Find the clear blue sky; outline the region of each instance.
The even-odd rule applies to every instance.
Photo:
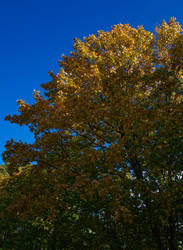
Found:
[[[120,23],[128,23],[134,27],[142,24],[147,30],[153,31],[154,27],[159,24],[164,19],[168,21],[171,16],[175,16],[180,23],[183,24],[183,0],[178,0],[171,1],[169,0],[150,1],[138,0],[125,1],[121,0],[69,0],[65,1],[61,0],[54,0],[50,1],[44,0],[8,0],[0,2],[0,81],[1,86],[0,111],[0,136],[1,140],[0,147],[0,154],[4,149],[5,142],[12,137],[17,140],[21,139],[29,142],[32,140],[32,136],[27,128],[12,124],[4,120],[5,115],[17,113],[16,99],[24,99],[31,104],[33,100],[32,95],[33,89],[40,90],[40,84],[50,81],[48,73],[52,69],[55,73],[59,70],[57,61],[60,59],[61,54],[67,54],[72,50],[73,40],[76,37],[81,38],[93,33],[96,34],[98,30],[109,30],[112,25]],[[0,164],[3,162],[0,157]]]

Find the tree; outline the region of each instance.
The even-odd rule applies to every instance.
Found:
[[[22,100],[18,101],[20,115],[5,116],[10,122],[28,126],[34,134],[35,141],[31,144],[16,142],[12,139],[6,143],[6,150],[3,154],[3,158],[8,164],[9,179],[17,178],[21,181],[21,176],[25,174],[26,170],[19,171],[27,165],[32,163],[29,182],[20,181],[21,194],[15,197],[8,210],[21,218],[34,218],[39,217],[51,220],[54,227],[53,239],[55,249],[63,248],[70,249],[175,249],[182,245],[183,231],[183,184],[183,155],[182,151],[183,139],[183,39],[182,28],[172,17],[167,24],[164,20],[160,26],[155,28],[155,33],[147,31],[141,26],[136,29],[131,27],[127,24],[114,25],[109,32],[99,31],[97,36],[91,35],[83,40],[75,39],[73,47],[74,51],[68,56],[62,56],[59,73],[55,74],[51,73],[52,81],[41,86],[45,92],[42,96],[38,90],[34,92],[35,103],[31,105]],[[63,232],[64,237],[58,239],[59,232]],[[63,217],[66,223],[64,228]],[[70,234],[71,240],[67,240]]]

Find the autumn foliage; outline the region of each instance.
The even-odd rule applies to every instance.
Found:
[[[146,31],[143,27],[133,28],[126,24],[114,25],[109,32],[99,31],[97,35],[91,35],[83,40],[75,39],[73,47],[74,51],[68,56],[64,55],[59,63],[61,68],[57,74],[50,73],[52,80],[48,83],[41,85],[44,90],[43,96],[39,91],[33,91],[35,102],[31,105],[22,100],[18,101],[19,107],[19,115],[6,115],[6,120],[16,124],[28,126],[34,135],[35,141],[31,144],[16,142],[12,139],[6,143],[6,150],[3,154],[3,158],[6,163],[8,172],[1,185],[1,202],[3,209],[20,227],[24,229],[13,236],[16,243],[16,237],[25,237],[25,232],[38,224],[42,231],[42,243],[34,243],[39,241],[35,232],[35,238],[26,249],[32,249],[33,244],[38,244],[36,249],[98,249],[177,249],[183,245],[183,179],[183,39],[182,28],[172,17],[168,23],[164,21],[152,32]],[[5,225],[9,225],[5,217],[5,213],[1,212],[1,219]],[[5,241],[12,237],[7,234]]]

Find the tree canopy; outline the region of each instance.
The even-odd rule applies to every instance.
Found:
[[[172,17],[168,23],[164,21],[153,32],[147,31],[141,26],[134,28],[127,24],[114,25],[109,32],[98,31],[97,35],[91,35],[81,40],[75,38],[72,52],[69,56],[63,55],[59,62],[60,70],[56,75],[50,71],[51,81],[41,85],[44,91],[44,95],[39,91],[34,91],[34,104],[28,104],[23,100],[19,100],[19,115],[6,115],[6,120],[16,124],[28,126],[34,135],[34,140],[32,144],[11,140],[6,143],[6,150],[3,154],[3,158],[6,164],[7,172],[1,184],[1,212],[1,219],[6,226],[11,217],[14,222],[16,233],[11,235],[4,228],[2,242],[16,242],[14,249],[20,249],[16,239],[27,238],[26,232],[35,231],[26,249],[30,249],[34,244],[36,249],[92,249],[177,249],[183,247],[183,104],[183,37],[181,25]],[[17,225],[21,228],[18,232]]]

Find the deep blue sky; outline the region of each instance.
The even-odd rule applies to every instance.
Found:
[[[33,101],[32,96],[33,89],[40,90],[40,84],[50,81],[48,73],[52,69],[55,73],[59,70],[57,61],[60,59],[61,54],[67,54],[72,50],[73,40],[76,37],[81,38],[93,33],[96,34],[98,30],[109,30],[112,25],[120,23],[128,23],[134,27],[142,24],[147,30],[153,31],[155,26],[159,24],[164,18],[167,22],[171,16],[175,16],[180,23],[183,24],[183,18],[182,14],[183,6],[183,1],[157,0],[152,1],[136,0],[127,1],[119,0],[69,0],[65,1],[61,0],[54,0],[50,1],[44,0],[8,0],[0,2],[0,82],[1,86],[0,111],[0,136],[1,140],[0,147],[0,154],[4,149],[5,142],[12,137],[17,140],[32,141],[32,136],[27,128],[12,124],[4,120],[5,115],[17,113],[16,99],[24,99],[30,103]],[[2,162],[0,157],[0,164]]]

